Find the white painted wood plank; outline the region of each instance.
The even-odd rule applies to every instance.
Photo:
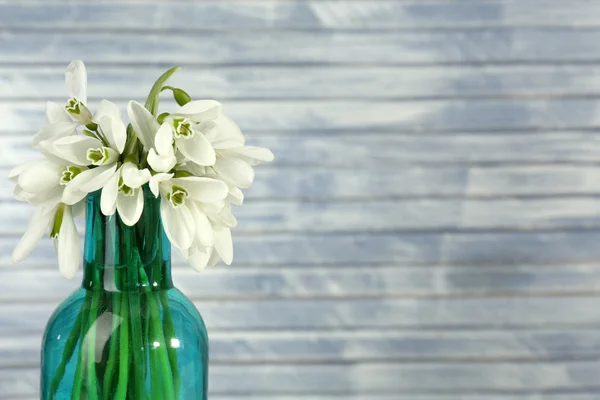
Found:
[[[246,191],[248,201],[280,199],[295,200],[299,199],[316,200],[357,200],[400,197],[472,196],[476,197],[513,196],[596,195],[600,194],[600,167],[579,165],[500,166],[486,167],[451,166],[435,167],[376,167],[356,169],[341,168],[321,168],[262,166],[257,170],[257,178],[252,187]],[[12,199],[13,184],[5,179],[0,179],[0,200],[5,201]],[[7,176],[8,170],[0,170],[0,176]]]
[[[233,207],[233,213],[239,222],[233,231],[239,235],[287,232],[358,232],[472,230],[506,230],[583,229],[600,228],[600,201],[595,197],[563,197],[554,199],[527,198],[523,199],[407,199],[379,200],[373,199],[347,202],[247,201],[243,207]],[[22,235],[35,209],[31,204],[11,202],[2,204],[0,208],[0,235]],[[78,225],[81,233],[85,227],[82,219]]]
[[[490,394],[523,392],[529,394],[541,391],[559,394],[572,391],[579,391],[583,388],[595,389],[596,377],[600,370],[600,364],[596,362],[583,362],[573,361],[557,363],[525,363],[521,364],[501,363],[459,364],[374,364],[336,365],[267,365],[213,366],[210,370],[211,393],[217,393],[244,396],[248,394],[276,394],[280,393],[313,395],[317,393],[342,395],[351,394],[391,394],[404,393],[429,395],[437,393],[466,393],[481,392]],[[17,396],[34,395],[38,389],[38,369],[3,370],[0,379],[0,388],[6,396]]]
[[[418,133],[445,132],[476,132],[532,129],[547,130],[570,130],[580,128],[595,128],[600,125],[599,100],[589,99],[519,100],[480,100],[475,101],[453,100],[403,101],[230,101],[224,102],[224,111],[248,132],[312,132],[316,133],[331,132],[364,134],[368,132],[414,132]],[[45,125],[44,105],[40,102],[1,102],[0,107],[0,133],[33,133]],[[161,111],[173,110],[172,104],[163,104]],[[121,108],[125,110],[125,103],[117,102]],[[97,105],[93,103],[89,105],[93,111]]]
[[[500,395],[494,394],[480,394],[476,395],[464,394],[447,394],[419,395],[418,400],[597,400],[599,394],[591,390],[586,393],[569,393],[565,394],[547,393],[519,394],[509,393]],[[341,396],[337,395],[322,394],[302,395],[276,394],[278,395],[254,395],[251,394],[242,396],[246,400],[339,400]],[[357,395],[351,394],[346,394],[342,397],[347,400],[415,400],[415,395],[395,394],[386,395],[382,394]],[[211,394],[211,400],[240,400],[240,396],[220,394]],[[39,396],[31,396],[24,396],[26,397],[10,398],[10,400],[39,400]]]
[[[509,196],[595,195],[600,194],[600,168],[592,166],[556,165],[542,165],[540,166],[517,166],[483,167],[454,166],[429,168],[417,167],[404,168],[396,167],[380,167],[365,169],[337,169],[289,168],[261,166],[258,170],[257,178],[251,189],[247,190],[247,199],[252,200],[275,199],[344,200],[353,200],[411,196],[474,196],[478,197]],[[12,199],[13,184],[5,179],[0,179],[0,200],[5,201]],[[0,170],[0,176],[7,176],[8,170]]]
[[[363,298],[389,297],[408,298],[466,296],[545,295],[596,294],[600,292],[600,264],[572,264],[545,266],[517,265],[430,267],[367,266],[359,267],[314,268],[286,266],[276,268],[262,268],[239,266],[235,268],[217,268],[198,274],[185,264],[176,264],[173,272],[175,285],[191,298],[198,300],[211,299],[236,300],[284,298],[288,299]],[[59,301],[81,285],[81,273],[70,281],[64,280],[58,273],[53,261],[49,260],[47,266],[32,268],[17,266],[0,268],[0,301],[6,303],[34,301]]]
[[[267,266],[294,265],[324,266],[328,265],[351,266],[369,264],[396,264],[489,265],[550,264],[591,262],[600,258],[600,248],[594,244],[600,242],[600,231],[595,230],[554,230],[534,232],[495,231],[485,232],[421,232],[347,233],[275,233],[255,235],[233,235],[235,251],[234,264]],[[55,264],[54,247],[49,239],[42,239],[26,261],[27,266]],[[9,266],[11,262],[11,253],[19,237],[0,237],[0,266]],[[173,259],[176,264],[184,264],[181,255],[174,250]]]
[[[81,31],[77,33],[15,31],[5,30],[0,33],[0,47],[3,51],[1,63],[39,64],[52,62],[66,65],[71,59],[82,59],[88,62],[107,63],[170,64],[179,62],[208,65],[223,64],[242,64],[337,63],[363,65],[377,65],[445,63],[589,61],[597,60],[600,44],[600,29],[577,30],[572,28],[554,29],[500,28],[400,32],[402,31],[379,31],[366,34],[362,31],[277,31],[227,32],[203,32],[199,41],[197,33],[145,33]]]
[[[182,87],[194,98],[243,99],[272,98],[396,98],[496,96],[553,96],[600,95],[600,68],[596,65],[462,65],[403,67],[369,66],[336,66],[322,67],[300,66],[284,66],[274,67],[250,65],[239,66],[199,67],[190,65],[184,67],[170,79],[172,85]],[[142,98],[147,95],[150,86],[165,68],[141,65],[134,68],[88,63],[90,92],[90,97],[94,99],[108,98],[112,100],[132,98]],[[19,66],[0,66],[0,99],[23,98],[34,98],[44,100],[64,97],[64,66],[50,65]]]
[[[251,188],[245,191],[247,201],[261,199],[307,199],[311,200],[384,198],[397,196],[462,195],[466,189],[468,167],[416,168],[400,169],[396,167],[379,167],[367,169],[329,168],[295,167],[291,168],[258,166],[256,179]],[[554,184],[544,181],[540,189],[556,193],[561,191],[560,179],[567,174],[563,185],[576,186],[579,192],[589,193],[597,190],[597,186],[578,184],[574,179],[584,173],[576,170],[561,174],[559,169]],[[0,179],[0,200],[4,201],[12,199],[14,184],[5,179]],[[600,169],[590,169],[586,176],[600,176]],[[547,175],[548,181],[557,173],[556,169],[551,167]],[[8,169],[0,169],[0,177],[7,177]],[[482,190],[490,191],[494,189],[486,186]],[[527,170],[520,172],[527,177]],[[510,173],[514,175],[518,173],[511,169]],[[532,185],[530,190],[535,190],[536,186]]]
[[[218,365],[242,363],[287,363],[291,364],[345,362],[451,362],[512,361],[516,362],[545,361],[560,361],[577,358],[589,359],[600,356],[600,341],[596,330],[586,329],[575,330],[566,328],[561,330],[489,331],[470,332],[466,331],[398,331],[394,330],[325,332],[321,331],[245,332],[217,332],[210,335],[210,365]],[[0,336],[0,370],[18,366],[39,366],[41,332]]]
[[[291,300],[271,299],[237,301],[233,300],[199,300],[194,303],[212,332],[223,330],[297,330],[333,329],[337,330],[406,328],[411,329],[454,329],[541,328],[564,328],[566,324],[598,328],[600,324],[600,297],[566,296],[526,297],[477,297],[436,299],[432,298],[407,299],[399,298],[375,299],[295,299]],[[0,309],[0,332],[14,334],[26,332],[39,332],[47,322],[58,302],[43,301],[3,305]]]
[[[600,152],[600,133],[591,131],[566,131],[558,132],[516,134],[512,132],[496,132],[465,134],[429,134],[371,133],[367,135],[349,134],[304,133],[283,135],[264,133],[252,133],[248,135],[248,144],[266,147],[272,150],[276,156],[275,165],[280,166],[325,167],[355,167],[372,168],[376,166],[450,164],[490,164],[501,163],[505,164],[562,163],[596,163]],[[30,147],[32,134],[0,134],[0,166],[11,167],[40,157],[39,151]]]
[[[110,1],[92,3],[55,0],[51,1],[25,0],[18,3],[8,2],[0,3],[0,24],[6,27],[21,28],[26,25],[36,29],[60,28],[81,29],[131,29],[148,30],[147,22],[152,21],[152,30],[263,29],[281,28],[288,29],[393,29],[509,26],[517,25],[536,26],[600,26],[600,6],[594,2],[579,0],[566,2],[558,0],[545,1],[535,0],[522,0],[517,2],[504,0],[486,0],[474,2],[448,1],[398,1],[394,0],[310,1],[241,1],[185,1],[173,2],[151,1],[119,1],[119,7],[114,7]]]

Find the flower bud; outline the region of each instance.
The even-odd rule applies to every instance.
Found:
[[[178,88],[174,88],[172,89],[174,98],[178,104],[178,105],[183,106],[191,101],[191,97],[183,90]]]
[[[158,123],[162,125],[163,124],[165,119],[170,115],[168,112],[163,112],[165,113],[160,114],[157,118]]]

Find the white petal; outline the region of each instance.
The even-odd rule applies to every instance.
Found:
[[[238,125],[230,118],[223,114],[214,121],[218,126],[219,134],[218,140],[223,140],[234,141],[238,143],[238,146],[243,146],[245,143],[245,138]]]
[[[196,230],[195,237],[196,241],[200,246],[205,247],[209,247],[213,246],[214,242],[213,228],[205,213],[204,213],[196,203],[192,201],[190,204],[189,208],[193,216]]]
[[[212,267],[216,266],[220,259],[219,253],[213,248],[213,250],[207,264],[208,264],[208,267]]]
[[[237,187],[233,185],[229,185],[229,194],[227,198],[226,197],[226,201],[236,205],[242,205],[244,200],[244,195],[242,191]]]
[[[176,166],[177,160],[174,155],[160,156],[156,152],[153,148],[149,150],[147,158],[149,164],[154,171],[163,173],[167,172],[171,170]]]
[[[27,230],[13,251],[12,258],[14,263],[18,263],[25,259],[31,252],[48,228],[54,216],[55,208],[38,207],[35,212],[30,221]]]
[[[102,142],[95,138],[84,136],[72,135],[50,142],[50,146],[45,146],[47,142],[44,144],[44,148],[56,156],[77,165],[82,166],[92,165],[92,162],[87,157],[88,150],[95,149],[103,147]]]
[[[79,60],[73,60],[68,66],[66,72],[66,79],[67,91],[70,97],[80,100],[82,103],[87,104],[87,75],[86,68],[83,62]]]
[[[177,111],[176,115],[184,116],[196,122],[200,122],[206,120],[211,120],[215,119],[221,114],[222,110],[222,105],[218,101],[212,100],[199,100],[197,101],[192,101],[188,103],[183,106]]]
[[[63,167],[48,161],[42,161],[29,166],[29,168],[21,173],[18,178],[18,183],[21,188],[27,192],[34,194],[49,190],[59,185],[59,181],[62,173]]]
[[[37,132],[34,136],[32,140],[32,145],[33,147],[37,146],[40,142],[51,139],[55,139],[75,134],[76,133],[76,129],[80,124],[80,122],[55,122],[44,127]]]
[[[194,239],[195,229],[194,221],[191,213],[185,205],[180,205],[175,209],[167,199],[163,196],[160,207],[161,211],[161,217],[166,234],[173,245],[180,249],[188,249],[192,244]]]
[[[71,206],[72,210],[72,214],[74,218],[78,217],[83,216],[85,215],[87,203],[85,198],[79,202]]]
[[[256,165],[265,162],[270,162],[274,160],[274,155],[269,149],[260,147],[248,146],[243,146],[241,147],[233,148],[221,151],[220,153],[225,157],[229,156],[238,158],[244,161],[250,165]]]
[[[160,126],[155,117],[144,107],[135,101],[131,101],[128,106],[128,115],[133,128],[142,144],[148,149],[152,148],[154,138]]]
[[[119,171],[117,171],[110,178],[102,189],[101,196],[101,210],[104,215],[114,215],[117,205],[118,182],[119,178]]]
[[[226,228],[220,229],[215,229],[214,233],[215,241],[215,248],[219,255],[227,265],[231,264],[233,260],[233,249],[232,238],[230,229]]]
[[[157,197],[159,196],[159,184],[172,178],[174,174],[162,173],[158,173],[151,177],[149,184],[150,189],[156,198]]]
[[[124,150],[127,138],[126,127],[124,123],[121,119],[117,117],[105,116],[99,122],[100,127],[111,147],[116,150],[121,154]]]
[[[222,200],[228,195],[228,186],[224,182],[214,179],[203,177],[193,177],[172,178],[172,183],[182,187],[187,190],[191,198],[197,201],[210,203],[211,202]]]
[[[218,157],[216,162],[213,168],[223,180],[241,188],[248,188],[252,183],[254,179],[254,170],[249,164],[236,158],[228,157]]]
[[[45,162],[48,160],[43,159],[39,159],[37,160],[33,160],[20,165],[15,167],[11,169],[8,175],[7,179],[15,184],[18,180],[18,176],[31,168],[35,167],[36,164]]]
[[[134,196],[126,196],[122,193],[118,193],[117,198],[117,208],[120,218],[126,225],[131,226],[135,225],[138,222],[143,210],[144,204],[144,197],[142,189],[134,189]]]
[[[163,156],[174,155],[173,142],[173,131],[172,126],[168,123],[163,123],[160,127],[155,136],[154,143],[154,147],[159,155]]]
[[[46,116],[49,123],[52,124],[58,122],[73,122],[71,117],[63,105],[53,102],[46,102]]]
[[[79,174],[66,185],[63,195],[62,202],[71,205],[76,203],[85,197],[89,193],[98,190],[106,185],[106,184],[113,176],[117,168],[116,164],[106,166],[102,166],[84,171]]]
[[[74,221],[72,216],[71,207],[65,206],[63,218],[59,233],[57,249],[60,273],[64,278],[69,279],[73,278],[79,266],[81,256],[80,241]]]
[[[200,177],[206,175],[206,167],[198,165],[194,163],[190,162],[189,162],[182,166],[178,166],[177,170],[178,169],[183,170],[191,173],[192,175]]]
[[[59,203],[62,197],[64,189],[64,186],[58,185],[50,189],[36,193],[29,193],[26,201],[34,205],[38,205],[50,202],[54,202],[55,204]]]
[[[209,261],[213,251],[212,247],[208,247],[204,248],[199,248],[195,249],[191,252],[187,258],[188,261],[194,270],[200,272],[207,267]]]
[[[231,206],[227,205],[221,209],[218,213],[210,215],[210,219],[215,223],[223,227],[231,228],[237,226],[237,220],[231,212]]]
[[[201,132],[196,131],[191,138],[181,137],[176,140],[176,144],[179,151],[188,159],[201,166],[210,166],[215,164],[216,158],[216,154],[211,144]]]
[[[121,112],[117,106],[113,103],[107,100],[102,100],[99,104],[96,113],[94,114],[93,121],[98,124],[104,117],[113,117],[121,120]]]
[[[123,183],[128,186],[135,189],[140,187],[146,183],[150,180],[152,176],[149,170],[145,168],[141,170],[132,162],[125,162],[121,168],[121,175],[123,179]]]

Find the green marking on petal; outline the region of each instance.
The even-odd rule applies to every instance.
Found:
[[[179,138],[183,137],[184,138],[189,138],[193,137],[194,133],[192,126],[192,121],[186,118],[173,118],[173,125],[175,133],[174,132],[175,137]]]
[[[173,206],[173,207],[177,207],[181,205],[185,202],[185,198],[189,197],[189,193],[184,188],[177,186],[173,186],[170,192],[166,194],[167,199],[170,201]]]
[[[55,214],[50,235],[50,236],[53,240],[58,238],[63,219],[65,205],[61,203],[57,209],[57,210]]]
[[[98,166],[107,164],[115,161],[115,160],[111,153],[113,152],[111,148],[107,147],[101,147],[103,148],[90,149],[87,151],[86,158],[94,165]]]
[[[124,181],[122,177],[119,177],[118,186],[118,188],[119,192],[128,197],[134,196],[134,189],[124,184]]]
[[[61,185],[67,185],[74,178],[79,174],[84,171],[84,169],[80,167],[76,166],[69,166],[63,171],[59,182],[60,182]]]

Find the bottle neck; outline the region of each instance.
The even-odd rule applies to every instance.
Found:
[[[87,289],[113,291],[143,291],[168,289],[173,287],[171,275],[171,247],[163,228],[160,216],[160,198],[155,198],[144,186],[144,209],[138,222],[133,226],[128,226],[123,223],[117,213],[107,217],[102,214],[100,204],[101,195],[100,191],[89,194],[86,203],[87,216],[84,255],[84,272],[82,286]]]

